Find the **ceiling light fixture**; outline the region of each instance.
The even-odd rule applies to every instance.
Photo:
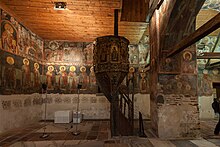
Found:
[[[67,5],[67,3],[65,2],[54,2],[54,10],[65,10]]]

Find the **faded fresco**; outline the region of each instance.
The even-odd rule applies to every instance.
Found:
[[[214,52],[220,52],[220,42],[215,46],[217,40],[217,36],[207,36],[203,38],[197,42],[197,56],[201,56],[203,52],[212,52],[214,49]],[[197,59],[197,63],[200,64],[207,64],[208,60],[209,59]],[[212,60],[214,60],[213,58]]]
[[[209,59],[211,60],[205,59],[197,59],[198,69],[198,95],[201,96],[212,96],[213,92],[213,88],[212,86],[213,82],[220,82],[220,78],[219,69],[215,68],[206,68],[208,69],[204,68],[211,63],[219,62],[219,59]],[[220,42],[217,43],[217,36],[206,36],[197,42],[197,56],[203,56],[201,55],[205,52],[220,52]]]
[[[91,43],[70,42],[56,41],[45,41],[44,44],[45,61],[47,61],[47,63],[54,63],[59,64],[57,63],[68,64],[73,63],[76,65],[92,65],[93,61],[93,44]]]
[[[199,67],[198,80],[198,89],[199,87],[198,94],[200,96],[212,96],[213,92],[213,88],[212,84],[215,83],[213,82],[220,83],[220,73],[219,69],[215,68],[211,69],[207,70],[209,69],[204,69],[204,67]]]
[[[160,68],[159,66],[160,70],[160,73],[168,73],[166,74],[172,73],[170,74],[174,73],[178,73],[179,72],[180,74],[180,66],[181,68],[180,63],[180,61],[178,56],[173,57],[175,58],[162,58],[162,62],[160,64]]]
[[[181,70],[182,68],[182,73],[184,73],[197,74],[196,58],[196,57],[195,53],[189,50],[184,50],[184,52],[182,54],[182,65]]]
[[[41,81],[42,65],[39,65],[39,63],[33,61],[23,57],[14,55],[14,54],[6,52],[2,50],[0,50],[1,58],[0,73],[1,71],[0,78],[0,93],[3,94],[18,94],[25,93],[23,94],[29,93],[40,92],[41,86]]]
[[[0,94],[11,94],[28,93],[39,92],[40,87],[42,82],[41,80],[42,72],[42,64],[38,62],[42,61],[43,53],[43,41],[37,36],[27,29],[8,14],[1,9],[1,18],[0,45],[1,60],[0,67]]]
[[[206,0],[203,6],[202,5],[202,9],[207,10],[208,9],[212,9],[220,12],[220,1],[218,0]]]
[[[129,47],[129,60],[130,64],[134,65],[145,64],[145,65],[150,63],[150,53],[149,40],[149,36],[143,36],[141,39],[139,44],[135,45],[131,45],[127,46]]]
[[[195,75],[159,75],[160,87],[161,92],[163,92],[165,94],[182,94],[196,96],[197,94],[197,76]]]

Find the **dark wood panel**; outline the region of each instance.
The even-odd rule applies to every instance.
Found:
[[[121,21],[139,22],[146,22],[146,20],[149,8],[149,1],[147,0],[123,0],[122,4],[122,8]]]

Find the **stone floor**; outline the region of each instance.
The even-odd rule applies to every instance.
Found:
[[[156,137],[150,128],[150,122],[146,120],[144,128],[147,138],[142,138],[135,136],[121,137],[117,137],[111,138],[109,126],[109,121],[84,121],[76,126],[75,124],[55,124],[52,122],[47,122],[45,127],[44,123],[40,122],[40,123],[30,125],[24,128],[15,129],[4,133],[5,134],[0,134],[0,147],[55,147],[118,147],[213,147],[220,146],[220,135],[218,136],[213,135],[213,131],[216,124],[218,120],[201,120],[201,138],[192,140],[192,139],[165,140],[162,140]],[[73,134],[79,130],[80,130],[80,134],[76,136]],[[50,135],[46,138],[42,138],[44,134]]]

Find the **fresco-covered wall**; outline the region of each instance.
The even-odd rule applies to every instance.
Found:
[[[219,59],[197,59],[198,69],[198,95],[201,96],[210,96],[210,98],[213,94],[213,88],[212,83],[215,82],[220,82],[220,73],[218,68],[206,68],[206,64],[207,66],[210,62],[211,63],[219,62]],[[201,56],[203,52],[220,52],[220,43],[217,43],[216,45],[217,37],[218,36],[207,36],[198,41],[197,44],[197,56]]]
[[[77,42],[53,41],[44,41],[44,62],[46,63],[43,81],[48,85],[48,89],[50,93],[77,93],[77,85],[79,82],[82,83],[82,93],[100,93],[99,89],[97,85],[93,67],[93,43]],[[131,78],[134,77],[135,92],[145,93],[149,93],[149,79],[148,75],[145,71],[145,67],[149,61],[148,56],[148,46],[142,44],[136,45],[129,45],[129,54],[130,68],[129,73],[127,78]]]
[[[47,83],[49,92],[54,93],[76,93],[77,87],[76,87],[79,82],[83,82],[82,93],[99,93],[100,91],[97,85],[92,65],[93,63],[93,43],[56,41],[44,41],[25,27],[4,11],[1,9],[1,17],[0,21],[1,25],[0,37],[0,55],[1,59],[0,64],[0,94],[18,94],[23,93],[23,94],[39,92],[42,83]],[[149,93],[149,78],[148,73],[146,73],[145,67],[149,62],[149,37],[144,35],[139,44],[135,45],[129,45],[129,55],[130,67],[129,78],[134,77],[135,93]]]
[[[0,34],[0,59],[1,57],[0,64],[0,94],[9,94],[30,93],[39,92],[41,80],[42,67],[43,49],[43,43],[42,39],[23,26],[23,25],[16,21],[16,19],[12,17],[4,11],[0,10],[1,14],[0,21],[1,25]]]

